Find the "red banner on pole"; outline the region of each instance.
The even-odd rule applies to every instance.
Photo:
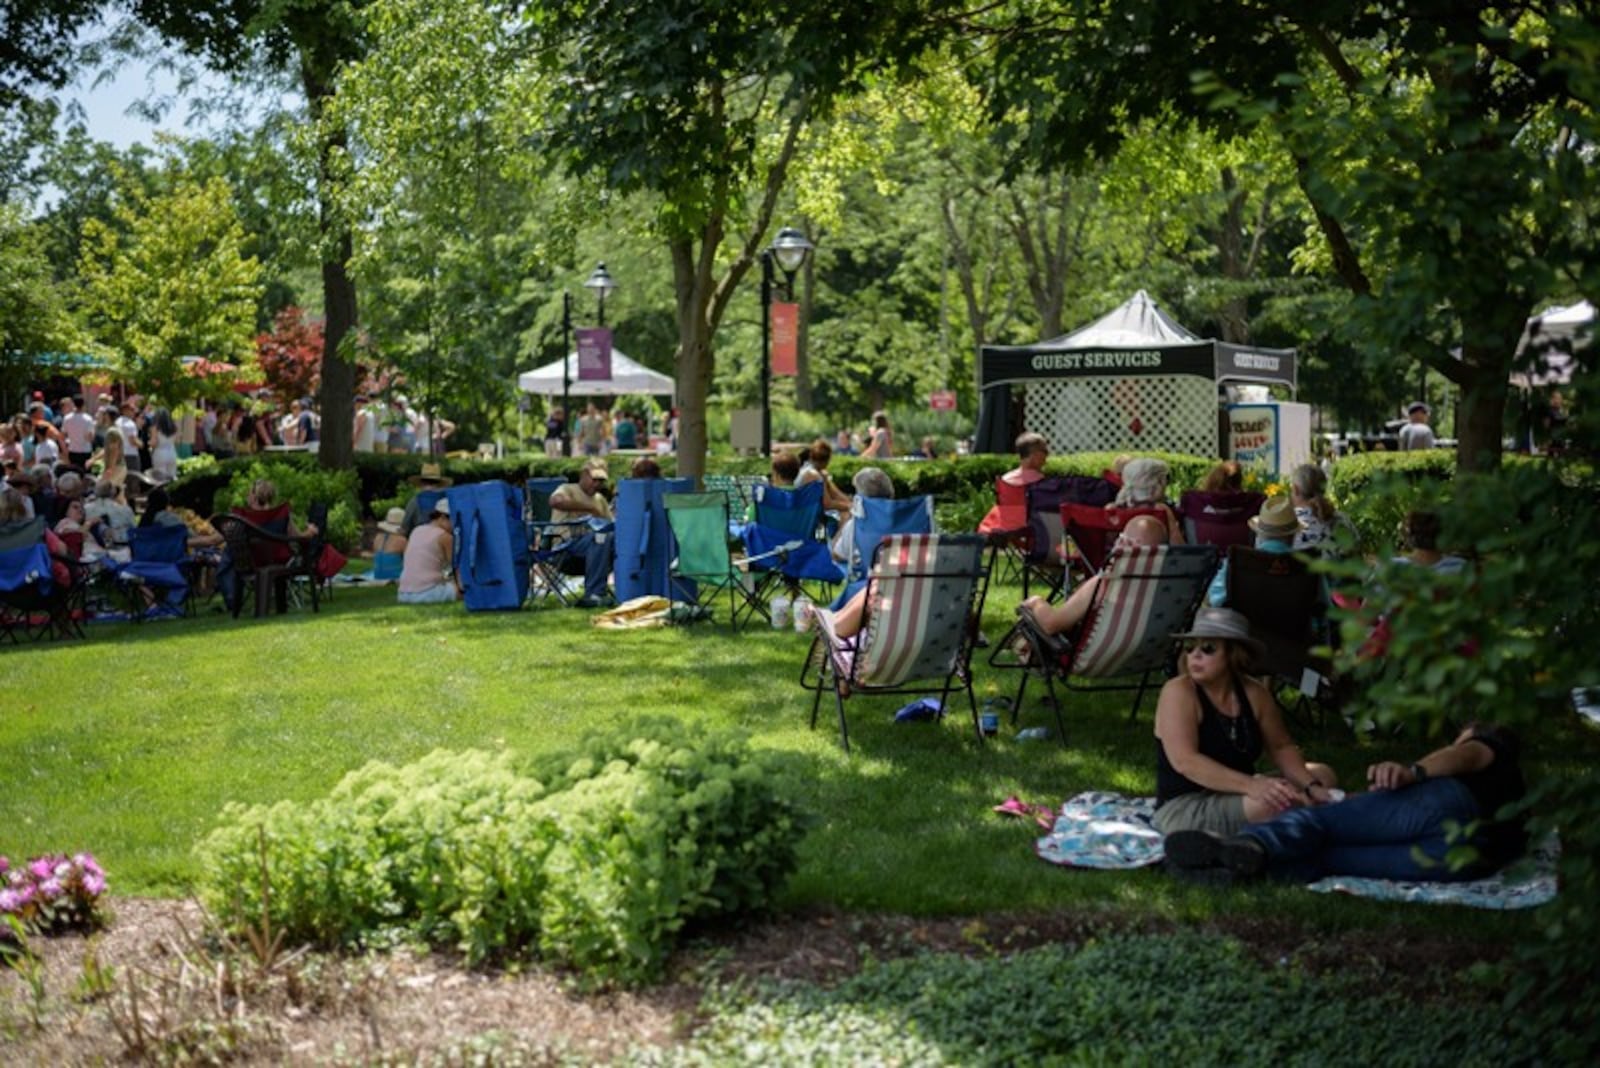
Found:
[[[937,411],[951,411],[956,410],[958,403],[957,395],[954,391],[944,390],[930,393],[929,400],[930,409]]]
[[[772,374],[794,376],[798,373],[797,365],[799,311],[798,304],[774,302],[770,309]]]
[[[606,327],[578,328],[575,332],[577,352],[577,380],[606,381],[612,378],[611,358],[612,352],[612,331]]]

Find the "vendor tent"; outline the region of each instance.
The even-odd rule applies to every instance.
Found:
[[[1570,382],[1575,362],[1573,354],[1574,348],[1588,346],[1595,326],[1596,308],[1588,301],[1581,301],[1573,305],[1551,308],[1529,320],[1516,352],[1516,368],[1510,376],[1511,384],[1520,388],[1564,385]]]
[[[569,353],[565,362],[570,382],[570,394],[576,396],[610,396],[636,394],[675,396],[675,381],[670,377],[647,368],[613,347],[611,351],[611,378],[604,380],[578,379],[578,356],[576,351]],[[516,381],[522,392],[547,396],[560,396],[563,392],[563,361],[556,361],[537,369],[521,373]]]
[[[1144,290],[1096,321],[1063,336],[1025,346],[984,346],[980,351],[981,399],[977,451],[1008,453],[1021,426],[1044,433],[1057,451],[1161,449],[1211,456],[1218,448],[1218,385],[1228,382],[1256,382],[1296,388],[1296,351],[1258,348],[1199,338],[1168,315]]]

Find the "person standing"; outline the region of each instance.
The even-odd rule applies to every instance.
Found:
[[[882,409],[873,414],[872,421],[871,440],[861,452],[861,456],[879,459],[892,459],[894,455],[893,447],[892,430],[887,412]]]
[[[153,414],[150,423],[151,445],[151,473],[157,479],[164,482],[177,478],[177,442],[178,428],[167,409],[158,407]]]
[[[85,470],[94,451],[95,425],[93,418],[79,408],[72,397],[64,397],[60,399],[61,416],[61,431],[65,441],[68,462],[81,470]]]
[[[561,405],[556,405],[551,408],[545,422],[544,450],[547,456],[554,457],[561,456],[566,423],[565,409]]]
[[[1407,411],[1408,423],[1399,430],[1399,451],[1409,451],[1431,449],[1435,447],[1435,435],[1428,421],[1431,413],[1428,405],[1422,401],[1416,401],[1409,405]]]
[[[352,446],[354,451],[364,453],[374,452],[377,418],[370,405],[368,397],[364,394],[356,394],[355,418],[352,434]]]

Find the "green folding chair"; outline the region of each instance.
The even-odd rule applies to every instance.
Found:
[[[730,608],[730,623],[736,631],[742,623],[757,615],[764,620],[769,619],[766,607],[749,586],[747,573],[733,557],[729,547],[728,528],[728,498],[722,491],[663,494],[663,503],[676,545],[676,556],[670,566],[670,597],[674,601],[711,609],[720,593],[727,591]]]

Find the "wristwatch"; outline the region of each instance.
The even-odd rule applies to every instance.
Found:
[[[1409,769],[1414,779],[1414,784],[1419,784],[1426,781],[1429,777],[1426,768],[1419,762],[1415,762],[1410,765]]]

